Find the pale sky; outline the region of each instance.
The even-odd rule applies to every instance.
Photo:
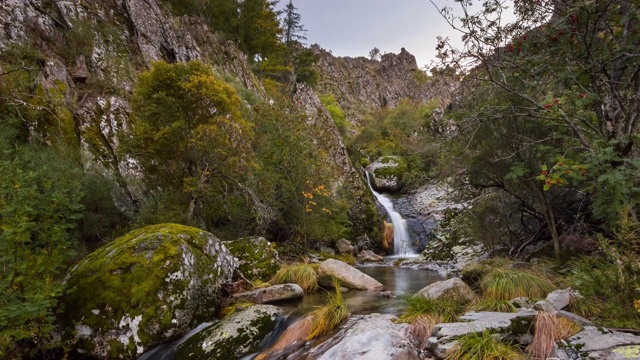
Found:
[[[378,47],[383,54],[386,52],[399,53],[402,47],[416,57],[418,66],[422,68],[436,58],[437,36],[449,37],[453,40],[459,40],[461,34],[452,30],[429,0],[293,0],[294,5],[301,16],[302,24],[306,28],[307,46],[317,43],[323,48],[330,51],[337,56],[367,56],[371,49]],[[436,0],[439,9],[445,6],[460,7],[453,0]],[[277,8],[283,8],[290,0],[281,0]]]

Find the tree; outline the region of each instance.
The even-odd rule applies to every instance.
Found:
[[[259,0],[245,0],[240,3],[239,10],[240,48],[246,52],[250,61],[271,62],[276,61],[283,53],[284,47],[279,37],[282,33],[278,19],[278,12],[273,9],[277,1]]]
[[[369,58],[372,60],[379,60],[381,56],[381,52],[380,52],[379,48],[375,47],[369,52]]]
[[[231,194],[229,189],[234,187],[251,162],[251,147],[252,130],[250,124],[243,119],[240,112],[240,100],[233,88],[215,77],[210,67],[197,61],[186,63],[168,64],[164,62],[157,62],[147,71],[140,75],[132,96],[133,121],[129,138],[125,139],[125,148],[139,163],[144,173],[146,183],[151,191],[172,189],[187,194],[190,198],[187,219],[199,223],[204,220],[203,197],[218,196],[218,202]]]
[[[284,12],[284,17],[282,21],[283,36],[285,45],[289,48],[294,41],[300,41],[308,39],[303,34],[307,31],[301,23],[301,15],[295,11],[298,9],[293,5],[292,0],[286,5]]]
[[[476,112],[473,123],[465,124],[473,134],[484,122],[509,117],[535,124],[546,131],[547,137],[553,140],[550,151],[557,154],[539,158],[538,169],[526,169],[532,173],[541,175],[539,187],[547,192],[544,197],[548,216],[546,220],[558,254],[560,247],[559,240],[562,229],[556,223],[553,209],[559,210],[548,191],[570,183],[593,195],[587,202],[594,217],[605,221],[605,227],[611,229],[626,202],[637,207],[640,201],[635,173],[639,167],[636,150],[637,133],[640,117],[640,104],[637,100],[637,91],[640,84],[640,66],[639,4],[626,0],[586,1],[568,1],[548,0],[515,2],[517,20],[511,24],[504,21],[505,2],[497,0],[485,1],[479,13],[470,13],[471,0],[459,1],[462,15],[457,17],[450,8],[441,9],[441,13],[453,27],[462,32],[463,47],[457,49],[445,38],[438,45],[439,55],[445,64],[468,73],[465,84],[490,93],[504,101]],[[511,156],[526,148],[542,150],[546,145],[524,135],[519,147],[501,157]],[[574,165],[590,169],[579,179],[575,178]]]

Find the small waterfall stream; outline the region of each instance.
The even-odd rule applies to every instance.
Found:
[[[409,234],[406,220],[402,218],[400,214],[394,210],[393,204],[390,198],[383,194],[376,192],[372,187],[369,173],[365,171],[367,182],[372,193],[386,210],[393,226],[394,236],[394,250],[393,255],[399,256],[414,255],[413,251],[410,245],[411,241]]]

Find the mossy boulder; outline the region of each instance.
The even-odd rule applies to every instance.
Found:
[[[237,312],[206,328],[178,346],[175,356],[176,359],[188,359],[192,360],[199,359],[237,359],[247,354],[258,351],[261,340],[275,328],[278,317],[282,316],[282,310],[272,305],[254,305],[241,312]]]
[[[273,244],[262,237],[248,237],[230,241],[224,242],[225,247],[239,260],[239,270],[246,278],[254,280],[267,281],[277,272],[281,264],[278,254],[275,248],[275,244]]]
[[[67,291],[61,299],[64,309],[61,318],[70,344],[80,352],[102,359],[134,359],[150,347],[187,332],[200,322],[212,318],[220,301],[220,288],[222,283],[230,281],[237,264],[235,259],[214,235],[196,228],[173,224],[161,224],[146,227],[133,231],[117,239],[86,257],[72,268],[65,280]]]
[[[408,164],[404,158],[397,156],[385,156],[378,159],[367,167],[367,172],[370,174],[372,187],[377,191],[386,192],[397,192],[403,187],[403,176],[408,172]]]

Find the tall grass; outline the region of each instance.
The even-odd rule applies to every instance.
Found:
[[[554,285],[548,280],[526,271],[511,269],[495,269],[484,276],[480,284],[485,299],[500,300],[508,301],[512,299],[520,297],[539,298],[543,298],[554,289]]]
[[[423,315],[428,315],[435,319],[439,319],[439,322],[451,322],[456,320],[459,315],[465,310],[465,305],[463,301],[453,298],[440,298],[436,299],[423,296],[419,294],[409,296],[405,296],[403,299],[406,305],[406,308],[404,312],[398,319],[399,322],[413,323],[417,319]]]
[[[458,339],[456,344],[445,357],[446,360],[527,360],[526,355],[517,349],[493,337],[487,330],[480,333],[470,333]]]
[[[306,294],[315,291],[318,287],[318,276],[315,270],[315,266],[310,264],[302,263],[303,264],[285,265],[270,279],[269,283],[273,285],[277,284],[294,283],[298,284],[303,289]]]
[[[484,311],[507,312],[514,312],[518,309],[509,301],[500,299],[499,300],[488,298],[483,298],[470,306],[469,309],[475,311]]]

